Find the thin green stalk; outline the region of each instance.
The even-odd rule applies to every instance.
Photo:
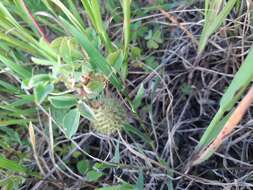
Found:
[[[114,50],[112,43],[104,27],[104,22],[103,24],[100,7],[98,0],[81,0],[82,3],[91,22],[99,35],[101,39],[105,44],[106,50],[107,48],[108,53],[112,53]]]
[[[229,0],[223,9],[220,11],[222,3],[223,2],[219,0],[215,0],[211,1],[207,0],[205,2],[205,22],[203,30],[201,34],[200,39],[198,51],[198,54],[201,54],[205,47],[208,41],[208,39],[218,28],[225,20],[226,18],[229,14],[237,1],[238,0]]]
[[[123,0],[122,3],[123,12],[124,18],[123,28],[124,38],[124,59],[126,63],[128,58],[129,45],[131,36],[130,31],[130,25],[131,11],[130,6],[131,8],[131,1],[133,0]]]

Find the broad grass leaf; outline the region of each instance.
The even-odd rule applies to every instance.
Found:
[[[25,167],[21,165],[17,162],[12,160],[6,159],[4,156],[0,155],[0,168],[9,170],[13,172],[23,173],[27,173],[25,172],[27,171]]]
[[[58,62],[44,59],[41,59],[33,57],[30,59],[32,60],[34,64],[45,66],[49,66],[58,65]]]
[[[0,54],[0,61],[14,73],[18,75],[19,77],[23,79],[30,78],[32,74],[29,70],[29,69],[26,68],[20,64],[13,62],[11,59],[4,56]]]
[[[20,93],[20,89],[19,89],[13,85],[7,82],[0,80],[0,91],[14,94],[18,94]]]

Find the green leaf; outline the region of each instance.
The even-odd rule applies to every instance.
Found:
[[[87,86],[87,87],[92,93],[97,95],[101,93],[102,92],[103,92],[105,86],[104,82],[100,81],[93,80],[89,82]]]
[[[90,62],[94,68],[96,68],[103,74],[108,77],[111,83],[120,91],[124,90],[124,86],[122,82],[117,76],[114,72],[114,71],[110,64],[108,64],[108,63],[101,53],[94,47],[88,38],[75,28],[72,25],[62,18],[61,19],[61,20],[66,26],[70,32],[77,40],[80,44],[85,50],[89,56],[90,60]]]
[[[9,170],[13,172],[26,173],[26,168],[19,164],[18,162],[4,158],[1,154],[0,156],[0,168]]]
[[[144,67],[146,71],[150,72],[151,71],[155,70],[159,65],[159,64],[156,60],[154,56],[149,56],[151,57],[146,58]]]
[[[63,125],[66,137],[69,138],[71,138],[77,131],[79,126],[80,116],[80,111],[79,113],[78,109],[73,109],[69,111],[64,117],[63,121]]]
[[[118,50],[114,52],[109,54],[107,57],[107,61],[111,66],[112,64],[113,68],[117,70],[118,71],[120,71],[120,69],[123,63],[124,59],[122,50]]]
[[[4,126],[17,125],[22,126],[26,126],[27,122],[28,123],[30,122],[28,120],[20,119],[9,119],[5,120],[0,120],[0,125]]]
[[[149,30],[148,33],[144,38],[145,40],[149,40],[152,39],[153,33],[153,31],[151,30]]]
[[[32,76],[29,82],[29,87],[35,87],[39,85],[40,84],[44,83],[48,83],[53,79],[51,75],[49,74],[40,74]]]
[[[4,188],[6,190],[13,190],[14,188],[14,181],[12,179],[8,179],[6,182],[6,184]]]
[[[89,171],[86,175],[87,180],[90,181],[94,182],[98,180],[102,175],[103,177],[103,173],[99,171],[94,170],[90,170],[92,171]]]
[[[147,135],[136,128],[129,124],[125,124],[124,128],[123,128],[126,133],[131,135],[132,134],[136,135],[137,136],[145,142],[146,144],[151,146],[152,148],[153,146],[153,142],[151,138]]]
[[[21,95],[17,97],[20,98],[8,105],[14,107],[22,106],[26,104],[33,103],[34,101],[34,96],[32,95]]]
[[[193,90],[192,86],[186,83],[183,83],[180,87],[181,92],[185,95],[190,95],[191,94]]]
[[[136,183],[134,190],[144,190],[144,179],[143,170],[140,170],[139,172],[139,176]]]
[[[153,40],[149,40],[147,43],[147,47],[150,49],[157,49],[159,46],[157,42]]]
[[[107,59],[108,63],[110,63],[113,67],[117,73],[119,73],[123,81],[127,75],[128,71],[128,67],[127,60],[124,60],[123,50],[122,52],[122,50],[118,50],[108,55]]]
[[[21,176],[13,175],[9,175],[7,180],[5,177],[5,179],[0,181],[0,187],[2,187],[2,189],[7,190],[15,190],[20,189],[20,188],[24,182],[25,180],[25,178]]]
[[[136,112],[139,107],[141,104],[142,98],[144,97],[145,93],[145,91],[143,83],[142,82],[135,97],[133,101],[133,104],[131,105],[135,106],[133,108],[135,112]]]
[[[35,102],[39,104],[41,104],[50,93],[53,92],[54,88],[54,85],[53,84],[49,84],[45,85],[43,84],[39,84],[41,85],[36,86],[34,90]]]
[[[89,106],[84,102],[79,102],[78,107],[79,110],[81,115],[85,118],[91,121],[95,119],[95,115],[93,111],[90,107],[91,106]]]
[[[131,54],[132,58],[136,60],[140,58],[141,56],[141,54],[142,50],[138,47],[135,47],[131,48]]]
[[[119,163],[120,161],[120,150],[119,149],[120,145],[119,147],[120,143],[121,142],[117,141],[117,144],[115,148],[115,151],[113,159],[112,159],[114,163]]]
[[[31,59],[33,63],[38,65],[49,66],[57,65],[59,64],[55,61],[48,60],[44,59],[41,59],[33,57]]]
[[[53,125],[57,127],[59,126],[63,126],[63,121],[64,117],[69,110],[68,108],[56,108],[53,106],[51,106],[50,109],[51,109],[51,113],[53,118],[56,122],[56,125],[54,122]]]
[[[58,6],[67,17],[75,27],[76,28],[80,30],[81,31],[85,31],[85,30],[82,23],[79,22],[79,18],[76,18],[74,13],[73,15],[72,13],[64,4],[64,3],[59,0],[49,0],[53,3]]]
[[[88,160],[82,160],[78,162],[77,165],[78,172],[83,175],[85,175],[88,171],[90,169],[90,165]]]
[[[133,190],[134,188],[134,186],[130,184],[126,183],[122,184],[110,186],[99,188],[96,190]]]
[[[16,48],[33,54],[33,55],[37,55],[37,53],[33,48],[31,45],[31,44],[24,43],[23,41],[19,40],[16,39],[18,38],[12,37],[4,33],[0,32],[0,36],[1,40],[5,41],[8,45],[8,46],[12,48]]]
[[[105,169],[111,169],[116,167],[118,167],[114,164],[100,163],[98,162],[94,164],[93,167],[94,169],[102,171]]]
[[[161,32],[157,30],[153,35],[152,39],[156,42],[158,43],[162,43],[163,41],[161,38]]]
[[[55,39],[55,40],[51,42],[50,47],[56,51],[60,56],[66,60],[66,62],[69,62],[75,59],[81,59],[82,57],[81,50],[80,52],[78,44],[76,41],[73,37],[69,37],[63,36],[65,37],[59,37]]]
[[[22,142],[21,142],[19,134],[13,129],[5,126],[0,126],[0,131],[5,134],[3,135],[9,139],[11,139],[11,141],[16,142],[22,144]]]
[[[69,108],[75,106],[77,103],[77,99],[73,96],[53,96],[49,97],[49,100],[52,105],[56,108]]]
[[[81,25],[85,25],[83,24],[83,20],[81,16],[80,15],[80,11],[77,9],[80,7],[76,6],[77,2],[72,0],[67,0],[67,5],[69,9],[73,14],[77,20],[78,20]]]

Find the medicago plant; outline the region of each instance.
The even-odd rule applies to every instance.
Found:
[[[117,46],[109,37],[106,30],[102,19],[99,1],[81,1],[92,26],[87,28],[79,14],[76,5],[71,1],[66,1],[66,5],[61,1],[56,0],[50,1],[42,1],[40,5],[45,7],[51,14],[44,12],[41,13],[42,24],[36,20],[27,4],[23,1],[16,0],[12,5],[9,1],[5,1],[0,4],[1,12],[1,53],[0,58],[3,64],[2,67],[11,71],[16,76],[18,81],[22,84],[22,88],[28,93],[32,92],[36,104],[41,105],[48,100],[53,108],[60,109],[65,111],[66,122],[62,122],[66,136],[70,137],[75,134],[79,124],[80,114],[93,120],[93,109],[94,100],[107,96],[104,90],[110,83],[120,92],[124,92],[124,86],[123,82],[127,74],[127,69],[128,49],[130,38],[130,1],[122,1],[124,19],[122,43]],[[52,25],[54,33],[59,36],[50,41],[44,30],[41,26],[43,23],[47,25],[50,34],[50,26]],[[57,26],[62,29],[56,29]],[[104,51],[100,50],[104,47]],[[23,22],[27,24],[21,24]]]
[[[58,127],[67,138],[71,139],[78,129],[81,117],[90,120],[93,130],[104,135],[110,135],[120,130],[127,121],[126,109],[117,99],[110,89],[115,89],[128,99],[127,95],[124,91],[124,81],[128,73],[128,57],[130,38],[130,10],[131,0],[125,0],[118,2],[122,8],[122,34],[121,41],[113,42],[110,38],[101,14],[100,0],[83,0],[77,5],[76,1],[45,0],[41,1],[3,0],[0,4],[0,67],[1,71],[0,86],[1,91],[13,97],[13,101],[2,99],[0,107],[1,113],[0,126],[14,125],[29,126],[30,139],[38,166],[40,166],[35,148],[36,144],[33,123],[37,123],[36,118],[37,109],[43,112],[50,118],[51,124]],[[10,164],[9,168],[4,165],[0,167],[9,171],[26,173],[27,171],[16,162],[1,157],[3,163]],[[22,183],[23,178],[16,177],[8,178],[0,185],[13,187],[14,181]],[[16,131],[8,129],[8,134],[12,135],[16,143],[20,141]],[[84,9],[84,13],[80,14],[79,8]],[[38,7],[41,11],[34,15]],[[11,172],[3,175],[7,176],[13,174]],[[51,133],[51,140],[53,143],[53,137]],[[42,174],[43,169],[39,167]],[[89,24],[83,21],[88,20]],[[10,81],[5,80],[10,77]],[[32,104],[37,106],[27,106]]]

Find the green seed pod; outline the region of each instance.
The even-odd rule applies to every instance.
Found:
[[[98,105],[93,110],[95,118],[91,123],[91,126],[99,133],[107,135],[110,135],[120,130],[127,121],[127,116],[126,112],[124,108],[121,104],[120,102],[113,98],[104,98],[95,103]]]

